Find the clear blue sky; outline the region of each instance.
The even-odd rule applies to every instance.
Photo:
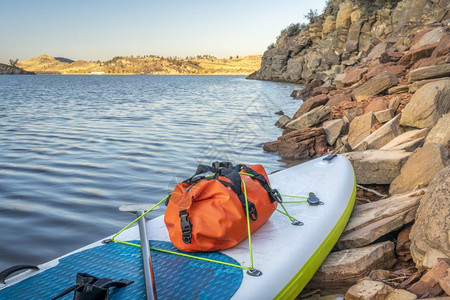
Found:
[[[220,57],[226,57],[238,55],[262,54],[275,39],[281,30],[291,23],[306,22],[304,15],[311,9],[317,9],[320,14],[325,4],[325,0],[311,1],[304,0],[216,1],[134,0],[53,0],[0,0],[0,9],[2,15],[0,22],[0,62],[7,62],[10,58],[22,60],[45,54],[73,59],[98,60],[106,60],[118,55],[143,55],[150,54],[182,57],[200,54],[208,54]]]

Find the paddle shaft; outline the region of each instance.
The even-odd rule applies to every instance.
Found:
[[[144,216],[138,220],[139,234],[140,234],[141,250],[143,264],[144,276],[146,292],[147,300],[157,300],[156,292],[156,288],[155,284],[153,271],[152,267],[150,250],[149,245],[146,226],[146,222]],[[142,215],[144,211],[136,211],[138,217]]]

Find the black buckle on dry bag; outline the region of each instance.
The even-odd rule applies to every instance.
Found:
[[[256,207],[253,202],[248,202],[249,216],[249,217],[252,221],[256,221],[258,217],[257,210],[256,211]]]
[[[179,212],[180,221],[181,225],[182,237],[184,243],[187,244],[191,243],[192,235],[192,225],[190,222],[189,217],[189,213],[185,210],[183,210]]]
[[[281,195],[277,189],[272,189],[269,194],[271,198],[280,203],[284,202],[283,201]]]

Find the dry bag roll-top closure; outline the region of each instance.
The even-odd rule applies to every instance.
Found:
[[[234,166],[228,162],[215,162],[211,166],[199,165],[195,174],[190,178],[176,185],[168,201],[164,219],[171,241],[176,248],[186,252],[223,250],[234,246],[240,242],[248,236],[248,232],[245,196],[248,201],[250,228],[252,233],[268,220],[276,208],[277,202],[282,200],[277,190],[271,189],[267,175],[262,165],[258,164],[252,165],[238,165]],[[241,184],[241,178],[245,184]]]

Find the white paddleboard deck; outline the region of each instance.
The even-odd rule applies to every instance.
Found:
[[[287,217],[275,211],[271,218],[257,231],[252,236],[254,267],[264,274],[259,277],[253,277],[244,273],[242,284],[232,299],[251,299],[294,298],[306,284],[325,258],[342,232],[353,208],[356,190],[356,185],[353,169],[348,159],[338,155],[330,161],[319,158],[269,175],[270,184],[282,194],[302,196],[307,196],[311,191],[325,204],[312,207],[306,203],[286,203],[285,207],[292,216],[305,224],[301,226],[294,226]],[[148,236],[150,240],[170,241],[162,216],[147,221]],[[250,266],[250,259],[247,239],[236,246],[222,252],[238,261],[242,266]],[[124,241],[131,240],[139,240],[138,227],[132,227],[115,238]],[[7,280],[7,287],[37,273],[28,271]],[[47,263],[40,265],[41,272],[58,264],[60,257]],[[102,241],[98,241],[67,255],[100,245]],[[303,200],[285,197],[284,201]]]

